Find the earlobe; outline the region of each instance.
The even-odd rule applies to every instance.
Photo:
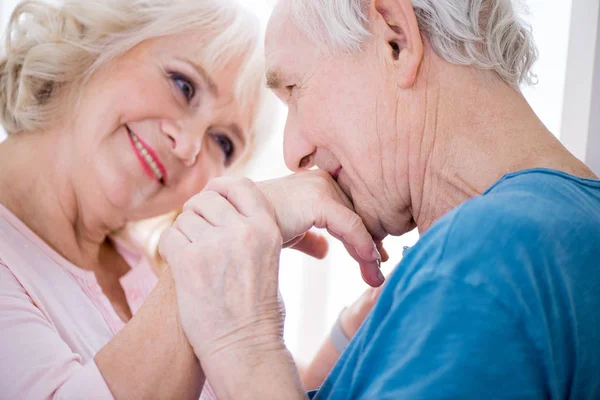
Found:
[[[398,78],[398,84],[404,89],[410,88],[414,85],[423,56],[423,44],[415,13],[412,4],[411,0],[375,0],[375,15],[381,27],[382,39],[385,40],[386,52],[391,58],[394,65],[397,66]]]

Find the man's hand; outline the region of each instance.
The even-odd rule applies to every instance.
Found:
[[[381,258],[378,248],[382,249],[380,242],[376,245],[359,216],[355,213],[351,202],[327,172],[320,170],[313,170],[298,173],[282,178],[256,183],[272,206],[282,237],[284,247],[294,246],[309,254],[320,254],[323,244],[321,240],[306,231],[313,227],[326,228],[332,236],[342,241],[350,255],[359,263],[363,278],[370,286],[380,286],[385,280],[379,269]],[[223,179],[210,182],[208,188],[223,184]]]

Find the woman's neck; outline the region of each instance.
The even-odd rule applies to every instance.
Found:
[[[99,262],[101,250],[110,231],[101,225],[88,224],[82,213],[83,208],[71,183],[71,168],[68,164],[68,155],[62,156],[60,136],[48,131],[43,133],[26,133],[10,137],[0,145],[0,202],[14,214],[43,240],[64,257],[74,264],[87,269]]]

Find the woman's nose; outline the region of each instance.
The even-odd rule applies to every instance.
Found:
[[[202,135],[189,132],[189,129],[184,129],[184,124],[174,121],[161,121],[161,127],[162,131],[170,141],[172,146],[172,151],[186,166],[190,167],[194,165],[201,150],[202,144]]]
[[[303,136],[296,120],[290,113],[287,119],[284,132],[284,159],[286,164],[289,169],[295,172],[302,170],[309,169],[314,166],[314,158],[316,147],[310,144]]]

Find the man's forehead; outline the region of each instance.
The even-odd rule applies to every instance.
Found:
[[[294,55],[299,49],[298,42],[301,37],[300,33],[293,23],[289,9],[289,5],[287,0],[282,0],[277,3],[274,9],[268,24],[265,41],[265,46],[266,66],[267,70],[266,77],[268,86],[273,88],[278,87],[283,78],[284,71],[282,69],[294,59]]]
[[[274,8],[268,23],[266,34],[265,43],[268,52],[270,48],[271,48],[283,45],[283,42],[287,36],[293,33],[292,31],[294,27],[289,6],[286,0],[278,1]]]

